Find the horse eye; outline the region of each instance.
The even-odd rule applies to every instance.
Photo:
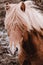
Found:
[[[25,11],[25,5],[23,1],[20,8],[22,11]]]

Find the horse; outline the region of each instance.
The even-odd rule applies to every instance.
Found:
[[[5,18],[5,22],[4,20],[5,25],[5,29],[7,29],[7,31],[9,38],[9,43],[10,49],[13,55],[15,54],[15,50],[17,52],[18,56],[18,60],[20,64],[21,65],[43,65],[43,14],[41,14],[39,10],[38,11],[37,7],[33,1],[24,1],[26,2],[21,1],[23,2],[13,4],[9,4],[8,1],[5,6],[6,13]]]

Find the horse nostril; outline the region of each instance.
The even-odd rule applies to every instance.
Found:
[[[17,53],[18,49],[16,46],[16,51]]]
[[[14,55],[18,55],[18,48],[16,46],[16,49],[14,53]]]

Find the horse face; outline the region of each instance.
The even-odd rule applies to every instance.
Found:
[[[10,42],[9,42],[10,44],[9,45],[10,45],[10,49],[13,55],[18,48],[18,53],[22,52],[20,50],[21,50],[22,39],[23,40],[23,32],[27,30],[27,27],[22,23],[23,21],[22,19],[18,18],[18,16],[19,15],[17,11],[18,8],[20,8],[20,10],[24,13],[25,12],[25,4],[22,2],[18,4],[9,4],[9,3],[6,3],[5,11],[6,10],[5,27],[7,29],[8,35],[9,36],[9,40]],[[27,39],[27,34],[25,34],[24,39]],[[18,8],[17,7],[18,6]],[[21,6],[19,7],[19,6]],[[17,13],[17,14],[16,13]],[[18,15],[17,14],[18,14]]]

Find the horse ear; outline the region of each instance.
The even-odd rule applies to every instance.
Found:
[[[25,11],[25,5],[23,1],[21,4],[21,7],[20,7],[22,11]]]
[[[6,2],[5,6],[5,10],[9,10],[10,6],[9,7],[9,2]]]

